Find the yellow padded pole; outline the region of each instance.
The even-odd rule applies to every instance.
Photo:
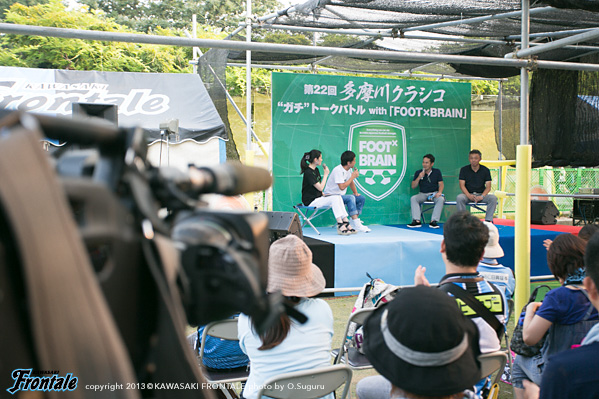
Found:
[[[530,185],[531,177],[532,145],[517,145],[516,168],[516,191],[515,236],[515,277],[516,281],[515,298],[515,302],[516,322],[518,313],[526,303],[530,294],[530,219],[531,215],[530,200]]]

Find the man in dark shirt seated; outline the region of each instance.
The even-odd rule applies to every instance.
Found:
[[[411,197],[411,206],[412,222],[406,226],[411,228],[420,227],[421,223],[420,219],[421,213],[421,204],[428,200],[434,202],[434,209],[429,227],[434,228],[439,228],[438,223],[440,219],[443,206],[445,201],[443,193],[444,186],[442,174],[440,170],[433,167],[436,158],[431,154],[427,154],[423,156],[422,169],[415,172],[411,186],[412,190],[419,186],[419,193]]]
[[[485,220],[492,223],[497,203],[497,197],[490,193],[492,181],[490,170],[480,163],[482,156],[481,152],[475,149],[469,152],[469,160],[470,164],[465,166],[460,169],[459,178],[459,184],[462,194],[457,195],[456,204],[457,211],[464,211],[469,202],[477,203],[482,202],[487,204]]]

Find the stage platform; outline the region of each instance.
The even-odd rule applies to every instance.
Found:
[[[371,232],[345,236],[338,235],[334,227],[319,227],[321,235],[317,235],[311,228],[306,227],[303,232],[305,241],[313,251],[315,264],[321,268],[327,280],[327,288],[356,287],[361,286],[368,281],[367,273],[388,283],[398,285],[413,285],[414,270],[420,265],[427,267],[426,274],[430,282],[438,282],[444,274],[444,265],[439,251],[443,232],[443,224],[440,229],[432,229],[425,225],[420,228],[411,229],[403,225],[386,226],[380,225],[370,225]],[[545,226],[531,225],[531,276],[550,275],[546,260],[546,250],[543,246],[544,239],[552,239],[559,234],[567,232],[578,233],[569,226],[554,225],[549,229]],[[504,265],[514,269],[514,226],[502,225],[498,218],[495,222],[500,234],[500,243],[506,255],[498,261]]]

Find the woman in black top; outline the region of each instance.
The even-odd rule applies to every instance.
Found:
[[[307,206],[319,207],[330,206],[337,221],[337,232],[342,235],[346,235],[355,233],[354,229],[349,226],[348,214],[343,203],[342,197],[338,195],[323,196],[322,192],[325,186],[326,180],[329,174],[329,170],[327,166],[322,163],[322,155],[321,151],[315,149],[303,154],[300,165],[303,176],[302,191],[302,203]],[[322,178],[318,167],[322,164],[324,176]]]

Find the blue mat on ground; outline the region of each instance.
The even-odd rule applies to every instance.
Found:
[[[531,258],[530,262],[531,266],[531,276],[551,275],[547,263],[547,252],[542,242],[547,239],[553,240],[556,236],[564,232],[536,229],[531,225]],[[514,269],[515,263],[514,257],[515,251],[515,228],[512,226],[504,226],[496,224],[500,237],[500,244],[504,252],[504,257],[498,260],[501,264]],[[411,229],[405,225],[393,225],[389,227],[393,227],[411,232],[415,230],[433,234],[443,235],[443,223],[439,229],[432,229],[425,225],[420,228]]]
[[[439,253],[442,236],[425,231],[416,231],[379,225],[369,225],[372,231],[368,233],[360,233],[348,236],[338,235],[335,228],[326,227],[318,228],[322,235],[318,235],[309,227],[304,228],[304,236],[335,244],[335,257],[334,288],[363,286],[368,280],[365,273],[369,273],[373,277],[382,279],[388,283],[396,285],[413,285],[414,270],[421,264],[427,268],[426,277],[432,282],[438,282],[444,274],[445,269],[440,252]]]

